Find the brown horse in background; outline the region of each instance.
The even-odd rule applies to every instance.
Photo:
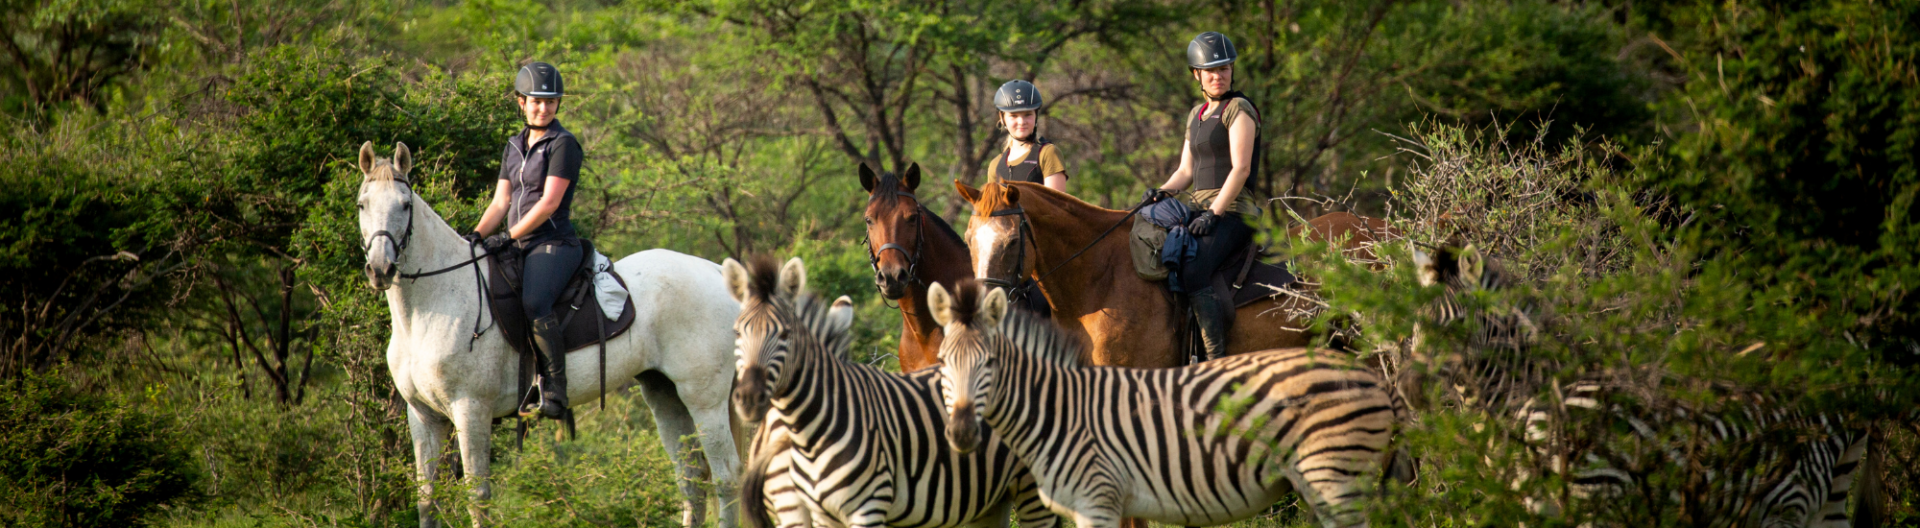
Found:
[[[1006,279],[1013,269],[1038,284],[1052,304],[1054,321],[1090,344],[1092,364],[1148,368],[1172,367],[1180,364],[1185,321],[1180,320],[1164,285],[1143,280],[1134,271],[1129,252],[1128,224],[1108,232],[1128,215],[1128,211],[1104,209],[1040,185],[1018,182],[989,184],[978,190],[955,181],[956,189],[975,209],[965,239],[972,249],[973,267],[981,278]],[[1311,337],[1299,330],[1308,322],[1293,320],[1271,303],[1260,302],[1238,308],[1232,330],[1228,353],[1307,346]],[[1383,221],[1334,212],[1289,230],[1290,234],[1320,241],[1343,240],[1349,255],[1373,258],[1365,244],[1373,241],[1388,228]],[[1280,301],[1280,308],[1304,308],[1303,300],[1290,297]]]
[[[903,330],[897,355],[902,372],[909,372],[938,363],[937,353],[943,336],[943,328],[933,320],[926,303],[928,285],[937,282],[950,284],[973,275],[966,244],[946,221],[923,206],[913,192],[920,181],[920,169],[917,164],[910,165],[901,178],[890,173],[878,174],[864,164],[859,169],[860,182],[870,196],[864,212],[867,243],[876,286],[884,297],[898,302],[903,319]]]

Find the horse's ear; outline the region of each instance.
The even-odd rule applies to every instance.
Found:
[[[875,187],[877,176],[869,165],[864,162],[859,164],[858,172],[860,181],[862,186],[868,193],[872,193]]]
[[[984,298],[974,318],[977,327],[992,328],[997,327],[1005,316],[1010,307],[1005,289],[993,288]]]
[[[410,150],[407,145],[402,142],[397,142],[396,144],[393,161],[401,174],[409,174],[412,167],[412,160]]]
[[[944,327],[951,323],[955,318],[952,312],[953,299],[944,286],[936,281],[928,286],[928,297],[927,304],[936,323]]]
[[[953,182],[956,190],[959,195],[970,203],[977,203],[981,196],[981,192],[977,189],[970,187],[956,179]]]
[[[372,141],[366,141],[359,150],[358,159],[358,168],[365,174],[370,173],[375,159]]]
[[[910,164],[905,173],[904,178],[904,182],[908,191],[911,192],[915,191],[921,179],[921,171],[919,166],[916,162]]]
[[[779,273],[777,289],[780,296],[789,299],[795,298],[806,289],[806,273],[805,266],[801,258],[793,257],[783,265]]]
[[[750,289],[750,276],[747,269],[737,260],[728,257],[721,265],[721,269],[728,292],[737,302],[744,303],[749,299]]]
[[[1429,287],[1439,283],[1438,271],[1434,259],[1428,254],[1416,247],[1413,251],[1413,260],[1415,265],[1418,282],[1422,287]]]
[[[1018,205],[1020,194],[1017,187],[1003,182],[1001,184],[1004,190],[1004,199],[1008,206]]]

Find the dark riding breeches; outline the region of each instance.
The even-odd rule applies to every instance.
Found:
[[[578,242],[569,240],[551,240],[539,243],[525,254],[522,275],[521,298],[529,320],[539,320],[552,314],[554,304],[580,266],[582,255],[582,247]]]
[[[1228,258],[1251,242],[1253,233],[1240,214],[1230,213],[1220,217],[1209,234],[1198,238],[1198,248],[1195,256],[1184,265],[1179,276],[1182,290],[1186,292],[1198,292],[1210,286],[1212,277],[1217,269],[1226,263]]]

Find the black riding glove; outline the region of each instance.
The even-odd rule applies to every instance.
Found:
[[[1173,196],[1173,192],[1165,189],[1155,188],[1149,188],[1143,195],[1141,203],[1153,203],[1165,198]]]
[[[1194,236],[1205,236],[1209,234],[1218,220],[1218,216],[1209,210],[1203,210],[1188,224],[1187,229],[1190,234]]]
[[[489,252],[497,252],[509,247],[513,244],[514,240],[506,234],[496,234],[488,238],[484,242]]]
[[[462,238],[468,241],[470,246],[477,245],[484,242],[485,237],[476,231],[471,231],[462,235]]]

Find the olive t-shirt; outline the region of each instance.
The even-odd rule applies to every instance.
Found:
[[[1058,152],[1057,145],[1052,143],[1047,143],[1039,147],[1038,168],[1037,174],[1043,182],[1046,176],[1054,174],[1062,174],[1066,173],[1066,167]],[[1008,158],[1009,150],[1004,148],[999,157],[1000,161],[1010,168],[1019,166],[1024,160],[1025,156],[1018,158]],[[987,178],[989,182],[997,181],[996,168],[990,164],[987,168]]]

